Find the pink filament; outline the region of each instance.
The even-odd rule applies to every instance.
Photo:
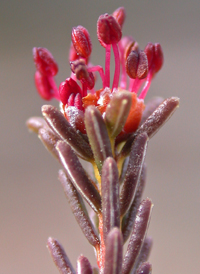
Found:
[[[82,97],[88,96],[87,95],[87,84],[86,83],[82,83]]]
[[[113,82],[112,91],[114,88],[118,88],[118,87],[120,72],[120,60],[118,47],[119,46],[115,43],[112,44],[114,54],[115,62],[115,70]]]
[[[130,85],[129,90],[132,92],[138,93],[139,90],[144,81],[144,79],[140,79],[136,78],[137,79],[131,79],[130,81]]]
[[[139,99],[143,99],[145,98],[148,91],[150,87],[152,78],[153,76],[153,69],[150,69],[149,73],[148,73],[146,82],[144,87],[139,96]]]
[[[102,80],[103,86],[103,88],[105,88],[104,84],[105,80],[105,77],[103,69],[101,66],[97,65],[98,66],[95,66],[88,68],[88,72],[93,72],[98,71]]]
[[[105,67],[105,75],[104,82],[103,86],[105,87],[109,87],[110,85],[110,63],[111,49],[111,45],[107,45],[105,49],[106,49]]]

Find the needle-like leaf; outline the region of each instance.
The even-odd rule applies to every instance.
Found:
[[[56,150],[56,146],[57,142],[61,139],[47,126],[43,128],[40,128],[38,132],[38,136],[44,145],[51,154],[59,160],[58,151]]]
[[[144,240],[144,242],[141,249],[140,253],[135,264],[132,272],[135,273],[136,271],[140,265],[148,260],[152,246],[153,243],[152,238],[148,237]]]
[[[142,133],[136,138],[132,146],[127,170],[123,183],[120,195],[120,215],[123,216],[129,208],[130,207],[135,195],[140,178],[140,176],[145,157],[146,153],[148,138],[147,134],[146,133]]]
[[[45,121],[42,117],[31,117],[31,118],[27,120],[26,124],[29,130],[34,132],[37,133],[38,133],[39,129],[42,128],[47,127],[47,125]]]
[[[148,262],[143,262],[145,263],[141,264],[141,266],[137,269],[136,274],[151,274],[152,272],[152,265]]]
[[[122,236],[120,230],[120,229],[115,227],[115,228],[112,229],[107,236],[106,240],[105,253],[105,264],[103,274],[121,274],[122,265],[123,247],[123,243]]]
[[[110,157],[108,157],[105,161],[102,168],[101,187],[102,204],[103,224],[103,229],[104,241],[106,241],[107,234],[108,234],[110,230],[114,227],[119,227],[120,225],[119,199],[119,188],[118,171],[116,163],[114,159]]]
[[[76,274],[76,273],[63,248],[61,245],[57,240],[50,237],[48,240],[47,245],[47,247],[51,255],[54,262],[58,269],[61,274]]]
[[[114,95],[111,100],[106,109],[105,118],[105,122],[108,129],[109,133],[112,138],[116,137],[121,131],[123,128],[126,122],[131,106],[132,101],[132,97],[130,92],[123,91],[115,94]]]
[[[75,151],[80,157],[90,162],[93,158],[93,154],[89,145],[76,131],[69,123],[64,116],[58,109],[53,106],[48,105],[44,105],[42,108],[42,113],[46,121],[49,126],[60,138],[68,143]]]
[[[101,211],[101,198],[97,189],[88,177],[79,160],[77,156],[70,146],[65,142],[60,140],[57,144],[57,149],[59,154],[60,162],[61,162],[68,177],[78,191],[85,199],[95,212],[97,213]]]
[[[123,218],[122,222],[122,226],[121,230],[122,230],[123,239],[124,243],[125,243],[129,236],[133,228],[133,223],[134,223],[137,211],[138,208],[140,203],[143,191],[145,186],[146,178],[146,166],[144,163],[141,173],[140,180],[135,197],[129,209]]]
[[[138,129],[135,133],[130,136],[126,142],[119,156],[120,157],[125,157],[130,153],[130,149],[133,142],[138,135],[144,132],[146,132],[149,138],[152,138],[156,133],[168,120],[179,106],[179,98],[175,97],[171,97],[163,101],[156,109],[145,121]]]
[[[81,255],[80,255],[77,261],[77,274],[93,274],[93,271],[91,265],[89,261],[85,256]]]
[[[92,150],[93,151],[96,164],[100,172],[104,161],[107,157],[112,157],[112,151],[107,129],[101,114],[94,106],[90,106],[86,109],[85,114],[85,124],[87,133]]]
[[[147,198],[147,199],[142,201],[137,212],[136,218],[127,249],[123,262],[122,270],[122,274],[126,274],[130,273],[131,270],[136,262],[141,250],[147,231],[151,213],[152,207],[152,202]]]
[[[83,201],[81,196],[77,191],[73,184],[71,182],[67,177],[64,171],[60,170],[59,173],[59,179],[62,184],[64,191],[71,208],[74,215],[78,223],[89,243],[95,247],[100,244],[99,243],[99,239],[97,233],[94,228],[89,218]]]
[[[155,111],[164,100],[162,97],[155,97],[150,100],[149,100],[145,106],[145,108],[143,112],[142,117],[140,124],[141,125],[145,122],[148,117]]]

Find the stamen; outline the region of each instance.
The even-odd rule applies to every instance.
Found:
[[[151,68],[150,71],[149,71],[145,85],[138,98],[141,99],[145,100],[143,99],[145,98],[148,91],[150,87],[152,79],[154,72],[153,68],[152,70]]]
[[[105,80],[103,85],[104,89],[105,87],[109,87],[110,85],[110,63],[111,49],[111,45],[107,45],[106,47],[106,51],[105,56],[106,54],[105,61],[105,77],[104,81]]]
[[[120,53],[120,60],[122,68],[121,77],[120,83],[120,87],[123,89],[126,89],[127,79],[126,69],[125,66],[125,60],[123,55],[124,51],[123,46],[121,42],[123,40],[120,40],[120,42],[118,44],[119,49]]]
[[[115,62],[115,70],[113,82],[112,91],[114,88],[118,88],[118,87],[120,72],[120,63],[119,52],[118,47],[116,43],[113,43],[112,45],[114,54]]]
[[[143,80],[141,80],[138,78],[134,79],[130,79],[130,83],[129,90],[132,92],[138,93],[139,90],[143,82]]]
[[[102,67],[100,65],[96,65],[98,66],[95,66],[88,68],[88,72],[93,72],[98,71],[102,80],[103,86],[105,88],[104,86],[105,78],[104,72]]]

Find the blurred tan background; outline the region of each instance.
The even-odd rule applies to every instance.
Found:
[[[160,42],[164,50],[165,62],[163,69],[157,76],[150,89],[148,97],[159,95],[164,97],[177,96],[181,98],[181,106],[169,122],[150,142],[147,156],[148,172],[148,181],[145,196],[151,197],[155,205],[148,234],[154,237],[154,245],[150,260],[153,265],[153,273],[200,273],[199,261],[200,249],[200,144],[199,106],[200,100],[200,0],[140,1],[74,1],[14,0],[6,1],[0,2],[0,81],[1,103],[0,111],[1,127],[0,156],[1,154],[0,177],[0,274],[12,274],[59,273],[53,264],[46,248],[46,242],[49,235],[60,240],[73,264],[81,253],[89,257],[91,262],[95,263],[92,247],[85,240],[71,213],[57,177],[58,164],[44,149],[36,135],[28,133],[24,122],[31,116],[40,115],[40,108],[45,102],[40,99],[35,89],[33,81],[34,69],[32,58],[32,47],[37,46],[47,47],[53,54],[59,65],[60,71],[57,77],[57,84],[69,76],[68,52],[72,27],[81,24],[89,30],[93,44],[92,60],[94,64],[104,65],[104,51],[99,44],[96,37],[96,21],[99,15],[106,12],[111,13],[118,7],[123,5],[128,13],[123,31],[123,35],[133,35],[143,49],[148,42]]]

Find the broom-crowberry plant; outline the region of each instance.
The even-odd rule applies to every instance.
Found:
[[[71,75],[57,87],[55,77],[58,71],[58,66],[50,52],[44,48],[33,48],[33,56],[36,68],[35,79],[36,87],[41,97],[46,100],[57,99],[60,103],[60,110],[50,105],[43,105],[42,110],[43,118],[35,117],[28,119],[27,124],[29,129],[36,132],[47,149],[57,158],[63,169],[59,171],[59,178],[73,213],[88,242],[93,246],[95,250],[98,268],[91,266],[89,260],[81,254],[77,261],[77,270],[74,269],[60,243],[56,239],[49,237],[47,245],[54,262],[61,274],[90,274],[94,273],[109,274],[149,274],[152,270],[151,264],[147,262],[152,244],[152,239],[146,235],[153,205],[149,198],[142,200],[142,195],[146,179],[145,156],[149,139],[156,133],[171,116],[179,105],[179,98],[173,97],[164,100],[160,98],[154,98],[145,105],[144,100],[152,80],[163,65],[163,52],[159,43],[148,43],[144,50],[140,49],[138,43],[130,36],[122,37],[122,27],[126,16],[124,7],[120,7],[111,15],[106,13],[99,17],[97,23],[97,36],[100,43],[105,50],[105,68],[90,63],[90,55],[92,51],[92,45],[89,32],[82,26],[73,27],[71,35],[71,45],[69,55]],[[110,62],[111,50],[113,50],[115,63],[114,77],[111,84],[110,73]],[[88,162],[93,166],[93,174],[89,174],[83,167],[79,159],[80,158]],[[98,90],[94,89],[97,75],[99,73],[102,83],[102,88]],[[88,215],[85,202],[91,207],[92,214]],[[128,240],[128,246],[123,257],[123,245]]]

